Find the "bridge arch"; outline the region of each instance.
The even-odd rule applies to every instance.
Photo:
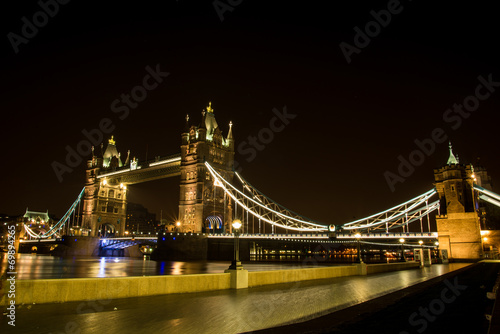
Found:
[[[107,237],[115,236],[115,235],[117,232],[117,228],[118,226],[116,224],[108,222],[104,222],[99,225],[98,228],[97,233],[98,231],[98,236]]]
[[[219,215],[210,215],[206,217],[204,224],[204,232],[207,233],[209,232],[214,234],[219,233],[223,233],[224,231],[224,226],[222,217]]]

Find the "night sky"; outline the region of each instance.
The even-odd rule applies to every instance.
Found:
[[[446,164],[448,156],[448,140],[438,145],[411,174],[390,188],[384,175],[387,170],[397,175],[400,155],[406,158],[417,148],[415,141],[429,139],[434,128],[444,129],[462,163],[480,164],[489,170],[494,186],[500,183],[498,136],[500,104],[500,84],[498,12],[489,4],[423,1],[403,1],[398,5],[391,1],[292,2],[288,1],[231,1],[234,6],[219,15],[212,2],[177,1],[97,2],[75,0],[62,5],[34,35],[13,47],[12,36],[22,37],[23,16],[31,23],[41,8],[37,1],[9,2],[3,4],[1,64],[2,128],[0,135],[2,148],[0,212],[12,215],[23,214],[25,209],[63,215],[84,185],[85,158],[59,181],[52,167],[54,160],[65,165],[66,145],[75,148],[85,137],[81,131],[97,129],[102,119],[109,118],[115,129],[104,137],[105,145],[112,133],[123,159],[128,151],[140,160],[178,153],[186,113],[196,125],[202,110],[211,100],[218,123],[226,135],[231,120],[237,147],[270,126],[274,108],[296,116],[251,160],[245,145],[237,149],[236,158],[246,179],[269,197],[297,212],[327,224],[339,224],[377,212],[419,195],[432,187],[434,169]],[[163,218],[175,219],[179,194],[178,177],[129,187],[129,201],[140,203]],[[170,73],[128,114],[113,111],[112,102],[142,83],[148,67]],[[343,42],[355,47],[356,26],[362,31],[375,17],[370,13],[388,9],[394,11],[388,24],[370,32],[369,43],[359,38],[357,51],[350,54],[349,64],[339,45]],[[451,111],[446,122],[443,117],[448,109],[474,95],[479,84],[478,76],[492,80],[491,91],[484,87],[478,91],[489,94],[466,119]],[[222,7],[229,3],[222,0],[215,3]]]

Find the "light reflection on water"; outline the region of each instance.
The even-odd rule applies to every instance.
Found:
[[[208,273],[222,273],[230,266],[230,261],[153,261],[148,258],[85,257],[63,258],[46,255],[24,254],[16,254],[16,261],[17,279],[43,279],[66,278],[109,277],[138,276],[199,274]],[[255,263],[243,264],[248,271],[259,271],[311,267],[312,265],[304,266],[300,263]],[[7,269],[7,253],[1,253],[2,273]]]

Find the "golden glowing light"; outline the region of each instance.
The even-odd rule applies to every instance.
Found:
[[[241,228],[242,224],[241,221],[237,219],[238,220],[234,220],[232,224],[233,228],[237,229]]]

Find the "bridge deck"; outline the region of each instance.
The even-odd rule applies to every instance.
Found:
[[[260,239],[283,240],[293,240],[297,241],[304,240],[320,240],[325,241],[332,240],[331,234],[325,233],[320,233],[316,234],[312,233],[292,234],[247,234],[245,233],[238,236],[242,239]],[[400,233],[365,233],[361,234],[360,239],[398,239],[402,238],[409,239],[438,239],[438,232],[408,232],[404,233]],[[115,241],[119,240],[123,241],[132,240],[145,240],[156,241],[159,236],[128,236],[126,237],[119,237],[101,238],[101,241]],[[167,233],[170,235],[201,235],[216,239],[221,239],[234,238],[234,234],[227,233],[225,234],[213,234],[191,233]],[[21,240],[19,242],[26,243],[51,242],[59,242],[63,240],[62,238],[41,239]],[[341,240],[352,240],[356,239],[354,235],[355,234],[347,233],[335,235],[335,238]]]

